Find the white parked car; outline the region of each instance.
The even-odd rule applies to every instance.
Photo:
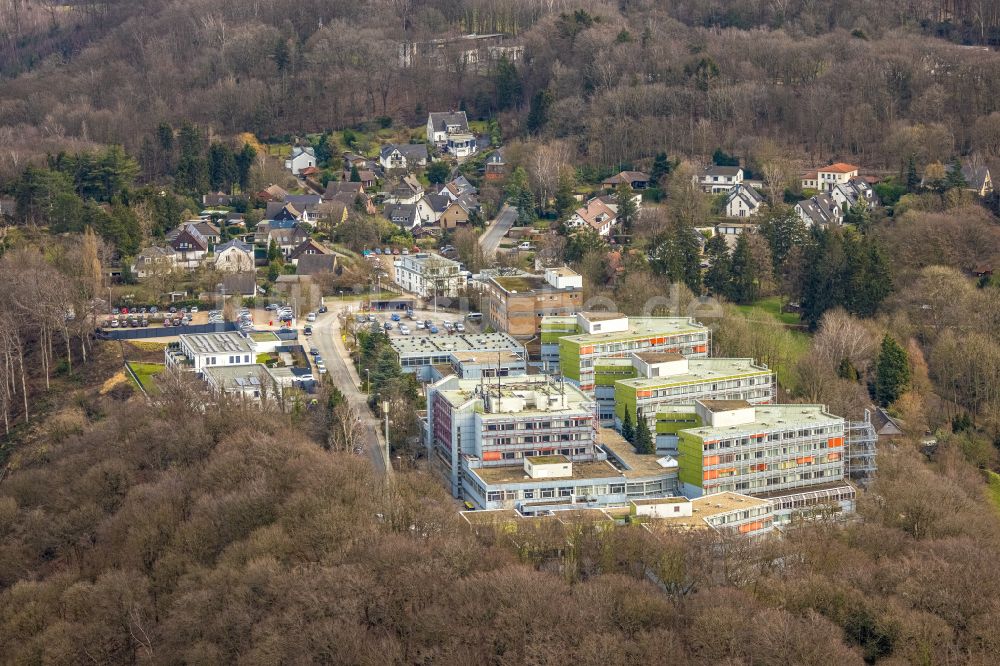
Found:
[[[401,325],[399,329],[401,335],[407,336],[406,335],[411,335],[411,331],[408,326],[404,325]]]
[[[315,322],[316,320],[316,313],[314,312],[309,312],[306,317],[306,321],[311,322]]]
[[[416,323],[416,327],[418,330],[421,329],[425,329],[425,323],[422,321],[418,320]]]
[[[455,331],[461,333],[465,332],[465,327],[463,323],[459,322],[454,325]]]

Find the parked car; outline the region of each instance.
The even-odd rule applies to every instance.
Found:
[[[411,331],[409,327],[404,324],[401,324],[399,328],[400,334],[405,336],[406,335],[410,335]]]
[[[407,248],[403,248],[401,252],[402,255],[409,255],[410,253],[409,249]]]
[[[400,315],[397,313],[392,313],[391,316],[391,320],[394,322],[399,322],[400,320]]]
[[[318,310],[318,313],[322,314],[328,312],[328,307],[325,305],[321,305]]]
[[[392,324],[389,322],[385,322],[383,326],[386,331],[390,331],[392,328]]]
[[[433,322],[430,320],[428,319],[424,321],[424,324],[427,329],[429,329],[433,326]]]
[[[149,308],[149,312],[153,314],[159,313],[158,312],[158,308],[155,306],[153,306]]]
[[[444,321],[443,325],[446,331],[451,332],[454,328],[454,324],[450,321]]]
[[[163,322],[163,326],[166,327],[170,327],[172,324],[170,319],[169,318],[165,318]],[[113,323],[113,327],[117,327],[117,321],[116,319]]]
[[[380,255],[382,254],[382,250],[380,247],[376,247],[378,248],[375,248],[375,253],[376,255]]]
[[[456,322],[454,326],[455,331],[460,333],[464,333],[465,331],[465,327],[463,323],[460,322]]]
[[[325,363],[323,359],[318,357],[316,359],[316,364],[319,369],[325,369]]]
[[[197,306],[193,306],[190,308],[190,312],[193,313],[197,313],[199,310]]]
[[[435,326],[432,325],[429,329],[432,334],[437,334],[439,331],[439,329]]]
[[[313,334],[313,330],[311,326],[305,326],[303,332],[305,336],[310,336]]]
[[[399,248],[395,248],[394,250],[393,248],[393,255],[400,255],[400,250]]]
[[[119,321],[116,319],[112,319],[110,322],[110,327],[113,328],[118,328],[119,326]]]
[[[320,353],[318,349],[314,347],[311,347],[309,353],[314,356],[319,356]]]
[[[268,304],[265,308],[266,311],[277,311],[279,306],[276,304],[271,303],[273,304]]]
[[[466,315],[466,320],[475,323],[481,322],[483,318],[483,314],[478,312],[474,312]]]
[[[147,327],[149,326],[149,322],[148,319],[142,319],[141,322],[141,327]]]
[[[324,365],[324,367],[319,367],[318,369],[318,373],[321,375],[327,374],[327,369]]]
[[[175,306],[171,306],[168,311],[172,314],[177,312],[177,308]]]
[[[421,329],[425,329],[426,327],[424,322],[419,320],[417,320],[415,325],[418,330]]]
[[[314,312],[308,312],[306,316],[306,321],[309,322],[315,322],[316,320],[316,313]]]

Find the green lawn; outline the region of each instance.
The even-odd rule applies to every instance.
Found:
[[[786,313],[781,311],[782,304],[780,296],[774,296],[758,300],[754,304],[737,306],[740,311],[747,315],[753,309],[757,309],[762,310],[770,314],[779,321],[785,324],[796,325],[801,323],[799,315],[795,313]]]
[[[798,360],[809,351],[811,343],[811,337],[806,330],[792,327],[801,324],[799,315],[795,313],[781,313],[781,302],[780,297],[775,296],[759,300],[751,305],[736,306],[738,310],[747,317],[753,313],[768,315],[776,321],[789,326],[785,329],[788,333],[791,344],[789,361],[778,365],[775,370],[779,384],[787,389],[793,389],[795,384],[793,369]]]
[[[989,498],[992,502],[997,510],[1000,511],[1000,474],[987,470],[988,490],[988,494]]]
[[[165,368],[164,364],[129,362],[129,366],[138,378],[140,383],[147,393],[154,393],[159,390],[152,380],[153,377],[163,372]]]

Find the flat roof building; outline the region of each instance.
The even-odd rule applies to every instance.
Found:
[[[461,273],[461,267],[459,263],[436,254],[424,253],[402,255],[395,270],[395,282],[405,290],[425,298],[436,296],[455,297],[466,282]]]
[[[183,334],[179,336],[177,346],[168,346],[165,351],[165,364],[169,367],[193,370],[200,374],[208,367],[252,364],[254,357],[254,349],[249,341],[241,332],[234,332]]]
[[[832,503],[839,511],[853,511],[854,487],[845,481],[844,443],[845,423],[843,418],[829,414],[822,405],[753,405],[744,400],[705,400],[696,402],[691,409],[700,425],[678,430],[679,481],[685,496],[694,497],[730,491],[768,498],[783,497],[789,509],[776,511],[776,523],[787,521],[793,510],[806,508],[806,492],[818,504],[828,505],[830,496],[837,498]]]
[[[544,348],[557,343],[559,371],[566,377],[574,381],[586,392],[592,392],[596,385],[596,367],[603,359],[629,359],[633,353],[664,352],[677,353],[687,357],[708,357],[710,342],[710,330],[690,317],[628,317],[619,313],[579,312],[576,316],[575,326],[570,327],[564,317],[552,321],[547,317],[542,320],[543,361],[551,357],[551,351]]]
[[[543,374],[475,381],[449,377],[428,386],[427,442],[430,456],[444,465],[450,479],[452,493],[482,508],[518,507],[530,512],[534,504],[579,504],[588,505],[624,504],[629,496],[663,496],[676,493],[677,464],[672,460],[659,462],[655,456],[639,456],[615,431],[596,428],[592,399],[569,383]]]
[[[398,361],[403,371],[415,373],[421,381],[430,381],[432,377],[431,366],[449,366],[453,364],[453,355],[458,354],[467,359],[466,363],[471,367],[473,359],[478,358],[482,363],[481,370],[486,377],[490,374],[484,370],[491,364],[496,365],[496,354],[500,352],[502,361],[504,353],[517,355],[521,360],[526,360],[527,356],[524,346],[510,335],[502,333],[468,333],[464,334],[399,336],[390,338],[390,343],[397,356]],[[475,358],[470,354],[482,354]]]
[[[627,410],[634,425],[641,414],[651,429],[655,428],[657,413],[664,405],[691,404],[696,400],[723,399],[740,399],[756,404],[765,404],[774,401],[776,386],[774,372],[749,358],[687,358],[677,354],[645,352],[633,355],[633,364],[637,377],[615,381],[613,400],[616,427],[620,428]]]
[[[489,318],[494,327],[520,338],[533,338],[540,332],[542,317],[574,314],[581,308],[583,301],[582,276],[566,267],[548,269],[541,275],[493,276],[486,281],[486,290],[490,297]]]

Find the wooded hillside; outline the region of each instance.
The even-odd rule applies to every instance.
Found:
[[[676,2],[666,7],[654,2],[426,2],[387,0],[365,4],[315,0],[303,2],[209,2],[34,4],[13,0],[0,7],[0,49],[6,78],[0,88],[0,175],[17,172],[28,158],[97,143],[122,143],[136,155],[162,122],[192,121],[226,134],[249,130],[263,136],[335,129],[386,115],[402,126],[422,124],[428,110],[464,107],[476,118],[499,117],[506,138],[530,133],[572,139],[580,159],[606,167],[651,158],[657,153],[708,155],[719,146],[758,159],[763,140],[776,141],[789,154],[813,162],[836,156],[895,172],[913,154],[921,165],[973,150],[990,159],[1000,150],[999,59],[991,50],[960,44],[993,43],[996,19],[989,3],[879,2],[877,10],[867,2]],[[461,55],[462,46],[441,46],[434,59],[417,58],[402,67],[401,46],[469,32],[509,34],[505,44],[524,45],[523,57],[470,65]]]

